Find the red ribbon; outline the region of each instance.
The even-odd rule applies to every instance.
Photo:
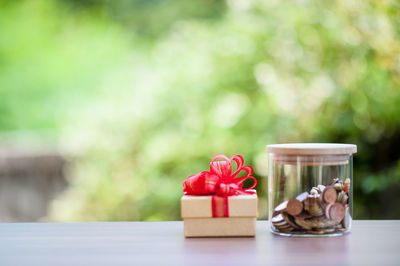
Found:
[[[244,166],[244,158],[240,155],[236,155],[231,158],[226,157],[225,155],[221,154],[214,156],[210,164],[210,171],[203,171],[198,174],[190,176],[183,182],[183,192],[188,195],[212,195],[212,213],[213,217],[229,217],[228,196],[246,194],[254,194],[255,192],[248,190],[255,188],[257,184],[257,180],[252,176],[253,170],[251,166]],[[249,188],[243,189],[243,183],[245,179],[250,179],[254,181],[253,185]],[[235,162],[237,166],[236,170],[232,175],[232,163]],[[241,171],[245,171],[246,175],[242,177],[236,177]],[[216,161],[221,159],[224,161]]]

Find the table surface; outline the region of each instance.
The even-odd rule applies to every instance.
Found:
[[[0,224],[0,266],[11,265],[130,265],[242,265],[305,264],[309,265],[336,264],[346,265],[351,264],[376,265],[400,265],[400,221],[365,221],[359,220],[353,222],[352,232],[346,236],[323,238],[292,238],[273,235],[268,230],[266,221],[257,221],[257,235],[253,238],[183,238],[183,222],[120,222],[98,223],[6,223]]]

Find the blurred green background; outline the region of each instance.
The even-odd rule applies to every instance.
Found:
[[[70,161],[65,171],[70,186],[52,202],[46,220],[58,221],[127,220],[180,220],[179,199],[182,193],[182,181],[188,176],[206,169],[212,156],[220,152],[230,156],[242,153],[246,163],[253,166],[260,184],[258,188],[261,198],[260,218],[266,218],[266,183],[267,165],[266,144],[290,142],[336,142],[358,144],[358,152],[354,158],[354,215],[357,219],[400,218],[400,77],[400,5],[399,1],[345,0],[338,1],[302,0],[293,1],[203,0],[138,0],[132,1],[57,0],[11,1],[0,0],[0,136],[37,136],[56,148]]]

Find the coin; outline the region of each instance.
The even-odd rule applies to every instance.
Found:
[[[283,222],[276,224],[277,223],[273,223],[274,228],[281,232],[289,232],[293,230],[294,228],[288,224],[287,225],[286,221],[283,221]]]
[[[350,211],[349,207],[346,207],[345,205],[345,217],[342,222],[343,223],[343,227],[345,228],[349,228],[350,227],[352,218],[351,219]]]
[[[293,229],[279,229],[280,232],[285,233],[289,233],[293,231]]]
[[[286,210],[287,212],[288,213],[293,216],[299,215],[302,212],[303,208],[303,203],[296,199],[290,199],[287,204]]]
[[[309,195],[311,196],[307,198],[304,202],[304,209],[307,211],[309,211],[310,207],[315,204],[316,200],[316,199],[313,195]]]
[[[342,194],[343,191],[340,192],[339,191],[337,197],[336,202],[342,202],[343,198],[343,192]]]
[[[288,201],[285,201],[279,204],[279,205],[275,207],[274,211],[277,212],[281,212],[285,210],[286,210],[287,205]]]
[[[345,213],[346,211],[344,205],[343,205],[340,203],[335,203],[330,207],[329,211],[329,215],[330,219],[338,223],[340,223],[343,219],[345,217]]]
[[[336,190],[337,191],[339,192],[343,190],[343,187],[342,183],[338,182],[333,185],[333,186]]]
[[[320,184],[320,185],[317,186],[317,187],[319,191],[319,193],[322,193],[325,189],[326,187],[325,186]]]
[[[339,178],[334,178],[330,183],[329,185],[332,185],[338,182],[339,182]]]
[[[305,200],[304,204],[304,208],[307,212],[313,216],[319,216],[323,215],[323,211],[319,203],[318,198],[314,197],[315,196],[311,196]]]
[[[293,227],[288,226],[282,227],[278,227],[274,226],[280,231],[289,231],[293,230]]]
[[[347,204],[349,199],[348,195],[343,191],[342,190],[343,197],[341,203],[343,204]]]
[[[310,190],[310,194],[313,195],[318,195],[320,193],[318,189],[319,188],[314,187]]]
[[[322,235],[326,233],[322,230],[307,230],[308,233],[313,234]]]
[[[323,217],[313,217],[311,218],[302,220],[300,219],[295,219],[296,223],[302,226],[306,229],[317,228],[324,228],[331,227],[336,225],[336,222],[333,221],[325,218]]]
[[[350,188],[350,179],[348,178],[346,178],[344,182],[343,189],[347,194],[349,194]]]
[[[306,212],[302,212],[302,213],[294,217],[294,218],[299,219],[303,219],[301,220],[312,218],[312,215],[311,215]]]
[[[311,230],[313,228],[311,224],[309,222],[308,223],[306,219],[300,219],[295,217],[295,220],[296,224],[297,224],[303,228],[307,230]]]
[[[283,221],[278,223],[274,223],[273,222],[274,226],[279,227],[287,227],[288,225],[288,224],[285,220]]]
[[[348,198],[347,194],[343,191],[342,191],[338,193],[338,197],[336,201],[337,202],[344,204],[346,204],[348,200]]]
[[[331,207],[332,207],[333,204],[331,203],[325,206],[325,214],[326,218],[330,219],[330,212],[329,212]]]
[[[327,228],[321,229],[325,232],[323,233],[332,233],[337,229],[333,227],[334,228]]]
[[[294,221],[293,217],[287,214],[283,213],[282,215],[287,223],[292,227],[296,229],[299,229],[300,228]]]
[[[304,192],[300,194],[295,198],[299,201],[302,202],[308,198],[309,194],[308,192]]]
[[[284,221],[284,219],[282,215],[283,214],[278,214],[278,215],[273,217],[271,220],[272,223],[279,223],[283,221]]]
[[[286,226],[282,226],[276,227],[280,230],[289,231],[294,230],[294,228],[288,224],[284,225]]]
[[[337,197],[337,191],[332,187],[326,187],[322,194],[322,200],[326,203],[334,203],[336,201]]]
[[[320,206],[319,203],[316,204],[310,207],[309,211],[308,212],[313,216],[322,216],[323,214],[323,210]]]
[[[348,204],[349,196],[346,192],[345,184],[349,184],[350,181],[346,179],[347,183],[343,184],[337,177],[329,186],[319,185],[311,189],[310,193],[304,192],[300,194],[296,197],[282,202],[275,207],[271,221],[274,229],[280,232],[287,233],[292,232],[316,234],[322,235],[337,232],[343,232],[349,229],[347,226],[351,218],[348,209]]]

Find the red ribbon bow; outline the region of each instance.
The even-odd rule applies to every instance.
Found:
[[[251,166],[244,166],[244,158],[240,155],[236,155],[231,158],[226,157],[225,155],[220,154],[215,156],[214,156],[210,164],[210,171],[203,171],[198,174],[190,176],[183,182],[183,192],[188,195],[213,195],[212,200],[213,217],[229,217],[228,208],[228,196],[244,194],[254,194],[255,192],[248,190],[255,188],[257,184],[257,180],[252,176],[253,170]],[[254,182],[250,188],[243,189],[243,182],[247,179],[252,179]],[[237,165],[237,169],[232,175],[232,164],[233,160]],[[242,171],[246,171],[246,176],[235,178]],[[216,161],[221,159],[224,161]]]

